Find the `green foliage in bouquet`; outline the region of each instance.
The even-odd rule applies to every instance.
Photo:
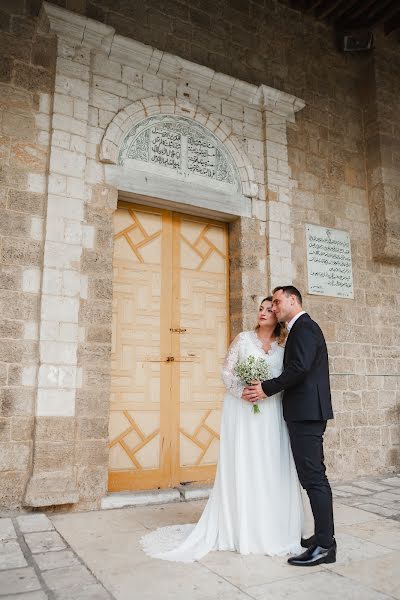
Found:
[[[235,365],[234,370],[235,373],[244,384],[248,385],[256,381],[264,381],[272,378],[272,374],[269,365],[263,358],[250,355],[245,361],[239,362]],[[253,411],[255,414],[260,413],[259,405],[255,403],[253,406]]]

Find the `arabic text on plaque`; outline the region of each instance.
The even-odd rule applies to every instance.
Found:
[[[351,251],[350,239],[347,232],[317,225],[307,224],[306,229],[307,251],[308,281],[309,294],[313,294],[347,298],[354,298]]]
[[[151,130],[150,139],[150,158],[151,162],[164,166],[167,166],[174,169],[180,169],[181,165],[181,134],[155,125]]]

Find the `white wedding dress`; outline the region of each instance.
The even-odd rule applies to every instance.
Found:
[[[144,552],[153,557],[171,561],[190,562],[201,558],[211,550],[235,551],[241,554],[285,555],[303,552],[300,544],[303,522],[303,508],[301,491],[292,455],[286,423],[283,418],[281,393],[257,402],[261,413],[254,414],[250,403],[241,399],[243,386],[234,373],[234,365],[252,355],[266,359],[275,378],[282,372],[284,348],[274,342],[269,352],[265,353],[255,330],[240,333],[230,346],[222,371],[222,377],[227,390],[224,400],[221,420],[219,457],[215,482],[209,499],[197,524],[177,525],[160,528],[144,536],[141,541]]]

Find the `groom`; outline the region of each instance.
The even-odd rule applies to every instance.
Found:
[[[323,563],[331,563],[336,561],[336,543],[334,537],[334,530],[331,488],[325,473],[323,449],[323,437],[326,427],[327,420],[333,418],[330,389],[327,348],[323,334],[320,328],[302,308],[302,298],[300,293],[294,286],[280,286],[273,290],[272,310],[280,322],[286,321],[289,333],[286,343],[284,357],[284,369],[280,376],[246,388],[243,394],[243,398],[252,402],[283,391],[283,412],[288,428],[293,455],[301,485],[306,490],[309,497],[315,525],[315,534],[307,540],[302,540],[302,545],[308,549],[302,554],[287,559],[290,564],[300,566],[311,566]]]

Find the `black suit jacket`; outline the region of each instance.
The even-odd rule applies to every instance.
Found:
[[[268,397],[283,391],[283,413],[286,421],[324,420],[333,419],[329,377],[328,354],[324,336],[319,326],[305,313],[299,317],[292,327],[286,342],[284,357],[284,369],[281,375],[273,379],[262,382],[263,391]]]

